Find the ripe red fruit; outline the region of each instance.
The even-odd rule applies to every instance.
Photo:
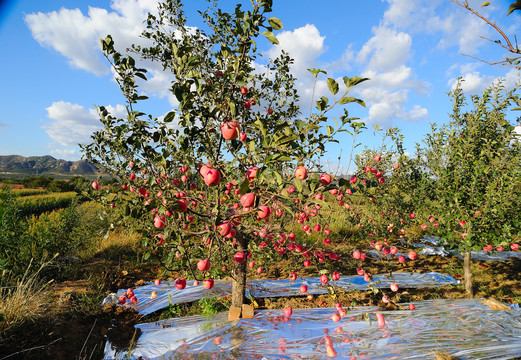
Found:
[[[255,263],[256,262],[252,261],[249,263],[249,267],[253,269],[255,267]]]
[[[156,279],[154,283],[156,285],[160,285],[161,284],[161,280],[160,279]]]
[[[289,307],[285,307],[284,310],[284,315],[287,317],[291,317],[292,313],[292,308],[288,306]]]
[[[163,228],[165,225],[166,220],[165,216],[161,215],[156,215],[154,219],[154,226],[157,228]]]
[[[210,263],[208,259],[203,259],[205,260],[199,260],[197,264],[197,268],[201,271],[207,271],[210,267]]]
[[[257,174],[257,171],[260,169],[257,167],[252,167],[247,170],[246,175],[247,179],[251,181],[252,180],[256,178]]]
[[[240,134],[240,141],[245,142],[247,139],[247,134],[243,132],[241,133]]]
[[[92,185],[91,183],[93,189],[98,190],[99,188],[99,183],[95,181],[93,183],[92,181]]]
[[[397,163],[395,164],[394,165],[394,169],[397,169],[401,166]]]
[[[337,271],[335,271],[334,273],[333,271],[332,278],[334,281],[338,281],[340,278],[340,273]]]
[[[314,231],[319,232],[321,230],[321,226],[318,224],[317,223],[314,227]]]
[[[325,245],[329,245],[331,242],[332,241],[328,238],[325,238],[323,241],[323,242]]]
[[[186,212],[187,210],[188,205],[185,199],[179,199],[178,201],[177,199],[178,209],[176,209],[180,212]]]
[[[328,174],[322,174],[319,179],[322,185],[326,186],[330,184],[332,180],[331,176]]]
[[[237,252],[234,256],[234,261],[239,264],[242,264],[246,259],[245,254],[242,252]]]
[[[230,234],[232,231],[232,227],[229,221],[224,223],[220,224],[217,229],[222,236],[226,236]]]
[[[310,260],[305,260],[304,262],[304,266],[307,267],[309,267],[311,264]]]
[[[353,184],[356,184],[357,180],[358,180],[356,176],[354,176],[350,178],[350,182]]]
[[[263,205],[258,207],[258,211],[257,213],[258,217],[262,219],[266,218],[270,215],[271,211],[271,209],[267,206]]]
[[[119,305],[124,305],[126,303],[127,297],[125,296],[120,296],[118,302]]]
[[[411,250],[408,254],[409,259],[414,260],[416,260],[417,256],[416,252],[412,251]]]
[[[306,285],[301,285],[299,289],[302,294],[306,293],[308,289]]]
[[[257,273],[260,274],[263,272],[263,268],[262,267],[258,267],[257,269]]]
[[[375,163],[376,162],[380,162],[381,160],[381,156],[380,155],[376,155],[374,158]]]
[[[390,289],[394,292],[398,291],[399,287],[398,284],[394,283],[391,283],[390,285]]]
[[[215,76],[217,77],[221,77],[223,75],[222,71],[219,70],[215,72]]]
[[[221,175],[219,171],[216,169],[209,169],[205,175],[204,176],[204,181],[207,186],[211,187],[215,186],[219,184],[221,179]]]
[[[465,221],[461,220],[460,222],[459,220],[459,225],[462,227],[464,227],[466,223]]]
[[[247,193],[243,195],[242,195],[240,199],[240,201],[241,205],[245,208],[253,207],[253,206],[255,202],[255,194],[253,193]]]
[[[248,101],[247,100],[244,104],[244,105],[246,109],[250,109],[251,107],[251,103]]]
[[[512,251],[517,251],[519,249],[519,245],[516,243],[512,244],[511,243],[510,247]]]
[[[363,269],[362,268],[358,268],[357,270],[357,274],[360,276],[363,276],[365,273]]]
[[[221,133],[224,139],[228,140],[232,140],[236,139],[239,135],[240,131],[240,127],[239,123],[235,120],[224,123],[221,127]]]
[[[327,284],[329,280],[329,279],[327,275],[324,274],[320,276],[320,280],[322,284]]]
[[[214,284],[214,279],[212,278],[207,279],[203,280],[203,286],[205,289],[209,289],[213,288]]]
[[[132,296],[130,299],[130,300],[132,304],[136,304],[138,301],[137,297],[136,296]]]
[[[357,250],[356,249],[353,253],[353,258],[358,260],[359,259],[361,258],[361,253]]]
[[[341,319],[340,315],[338,314],[340,313],[334,313],[331,317],[331,319],[335,322],[339,322]]]
[[[404,256],[402,255],[401,254],[398,258],[398,261],[402,263],[405,263],[405,259],[406,260]]]
[[[177,278],[174,283],[175,287],[179,290],[181,290],[185,288],[186,286],[186,280],[183,278]]]
[[[132,173],[130,176],[130,180],[132,181],[136,179],[136,174]]]
[[[304,180],[306,179],[308,175],[307,170],[304,166],[299,166],[295,171],[295,177],[300,180]]]
[[[268,108],[267,112],[268,114],[269,115],[273,114],[273,109],[272,108]]]
[[[295,272],[291,272],[290,275],[290,281],[296,281],[297,275]]]
[[[413,304],[409,304],[409,310],[412,310],[410,311],[415,310],[415,305]]]
[[[248,93],[248,88],[246,87],[242,87],[240,90],[241,94],[244,95]]]

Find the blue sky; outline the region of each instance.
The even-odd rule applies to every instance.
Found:
[[[467,54],[490,61],[496,61],[506,57],[503,49],[479,37],[499,38],[493,29],[449,0],[329,0],[320,4],[315,0],[274,0],[274,15],[282,20],[285,29],[277,34],[281,44],[295,59],[294,73],[298,77],[303,109],[309,109],[311,78],[306,69],[312,67],[325,69],[332,78],[359,75],[371,78],[354,94],[366,101],[367,109],[351,107],[349,111],[370,123],[385,127],[398,126],[405,136],[407,149],[412,152],[415,146],[430,129],[430,122],[447,122],[451,106],[447,95],[459,75],[465,78],[464,88],[468,94],[479,93],[499,77],[505,77],[507,86],[511,86],[520,78],[516,71],[504,66],[491,66],[461,54]],[[157,0],[90,0],[0,1],[0,26],[2,85],[0,124],[0,155],[17,154],[26,156],[50,154],[54,157],[75,160],[82,157],[77,143],[89,142],[89,135],[99,127],[94,105],[110,106],[116,114],[122,114],[124,102],[107,63],[101,55],[99,39],[111,33],[121,50],[137,40],[146,14],[156,8]],[[150,81],[140,88],[152,99],[144,109],[159,117],[175,107],[175,101],[166,91],[169,79],[156,67],[149,72]],[[490,6],[481,9],[481,1],[469,1],[472,6],[495,21],[509,34],[520,33],[521,16],[516,13],[506,17],[509,0],[493,0]],[[189,24],[202,25],[195,10],[205,8],[205,0],[189,0],[186,8]],[[341,138],[341,145],[329,148],[328,158],[334,163],[341,148],[346,148],[351,139]],[[375,139],[370,131],[361,140],[369,147],[377,147],[382,139]],[[265,41],[259,44],[265,55],[275,55],[278,50]],[[318,89],[327,92],[326,82],[320,82]],[[223,6],[231,6],[233,1],[221,0]]]

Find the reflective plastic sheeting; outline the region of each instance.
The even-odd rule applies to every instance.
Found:
[[[114,349],[110,343],[105,344],[105,360],[124,359],[220,359],[349,359],[417,359],[434,358],[434,350],[444,350],[452,355],[466,359],[508,359],[521,355],[521,311],[509,311],[491,310],[478,299],[467,300],[431,300],[414,303],[417,310],[391,311],[381,311],[374,307],[359,307],[351,309],[340,322],[336,323],[330,319],[336,308],[294,310],[291,318],[285,318],[282,310],[267,310],[257,311],[254,319],[227,320],[227,313],[222,313],[207,317],[193,316],[137,325],[143,331],[130,355],[124,350]],[[383,315],[384,324],[377,322],[377,313]]]
[[[187,281],[187,286],[182,290],[176,289],[173,282],[166,282],[159,285],[149,284],[134,288],[134,293],[138,300],[138,304],[130,304],[128,301],[126,306],[131,306],[141,314],[145,315],[166,308],[171,304],[175,304],[196,301],[202,298],[219,297],[231,294],[231,281],[215,280],[213,289],[207,290],[201,285],[193,286],[194,281]],[[328,294],[327,286],[322,284],[319,277],[305,277],[292,282],[287,279],[272,280],[264,279],[252,279],[247,282],[247,296],[251,295],[256,298],[269,297],[280,297],[301,295],[299,288],[302,284],[307,286],[309,294]],[[398,284],[400,288],[434,287],[459,284],[458,280],[446,274],[432,272],[423,274],[415,273],[398,273],[373,275],[373,283],[381,282],[376,286],[387,287],[393,282]],[[343,276],[337,281],[331,281],[327,284],[345,291],[361,290],[370,289],[370,283],[365,281],[362,276]],[[118,290],[119,297],[127,290]],[[153,297],[152,292],[157,292],[157,296]]]

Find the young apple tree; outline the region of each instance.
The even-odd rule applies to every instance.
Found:
[[[257,43],[265,36],[272,44],[278,44],[274,31],[282,29],[282,21],[265,16],[272,10],[272,0],[253,0],[251,9],[244,11],[239,4],[231,14],[215,6],[201,13],[206,24],[205,31],[188,25],[180,0],[168,0],[158,6],[158,15],[149,15],[143,37],[151,41],[152,46],[131,48],[134,56],[159,63],[172,78],[169,90],[180,105],[161,118],[139,111],[139,105],[147,98],[138,92],[138,84],[146,79],[146,69],[138,68],[133,57],[118,52],[111,37],[102,40],[103,52],[112,65],[120,88],[126,99],[127,116],[123,119],[114,117],[105,106],[99,107],[99,115],[104,127],[93,135],[93,143],[83,146],[85,157],[110,172],[121,184],[110,189],[89,190],[111,206],[125,209],[126,214],[142,221],[146,248],[167,266],[175,266],[188,277],[201,280],[207,289],[213,286],[213,275],[233,269],[232,305],[240,306],[244,303],[247,263],[254,261],[256,255],[268,251],[281,256],[295,257],[299,261],[322,262],[325,258],[336,261],[339,256],[317,245],[306,246],[290,231],[296,217],[313,225],[328,206],[320,195],[334,186],[328,173],[322,176],[315,162],[326,150],[325,146],[347,127],[360,128],[345,108],[342,117],[328,122],[329,111],[353,102],[364,105],[363,101],[347,94],[353,87],[367,79],[344,77],[342,86],[331,78],[326,79],[331,95],[321,97],[309,117],[301,116],[297,104],[298,96],[290,69],[293,60],[285,52],[265,65],[258,64]],[[186,286],[184,278],[180,277],[175,281],[178,288]],[[324,71],[311,69],[316,82]]]
[[[517,90],[508,91],[500,84],[495,84],[480,95],[474,95],[470,97],[472,109],[468,109],[465,96],[458,85],[450,94],[454,102],[450,123],[443,126],[432,125],[432,134],[427,135],[424,148],[420,149],[418,156],[424,162],[423,167],[428,173],[428,177],[434,180],[434,195],[438,206],[432,210],[440,224],[441,234],[455,247],[464,253],[465,284],[467,293],[472,297],[471,250],[491,244],[489,250],[506,248],[513,238],[521,235],[521,220],[519,210],[521,203],[521,145],[519,133],[515,132],[515,124],[519,125],[519,120],[510,120],[512,105],[519,101]]]

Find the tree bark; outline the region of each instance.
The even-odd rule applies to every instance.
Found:
[[[242,236],[242,234],[237,233],[236,238],[237,252],[243,252],[245,256],[245,261],[240,264],[234,262],[234,272],[232,287],[232,306],[242,307],[245,302],[246,277],[247,265],[247,260],[248,239]]]
[[[464,256],[464,271],[465,287],[467,294],[470,298],[474,298],[473,287],[472,275],[471,264],[471,250],[466,250]]]

